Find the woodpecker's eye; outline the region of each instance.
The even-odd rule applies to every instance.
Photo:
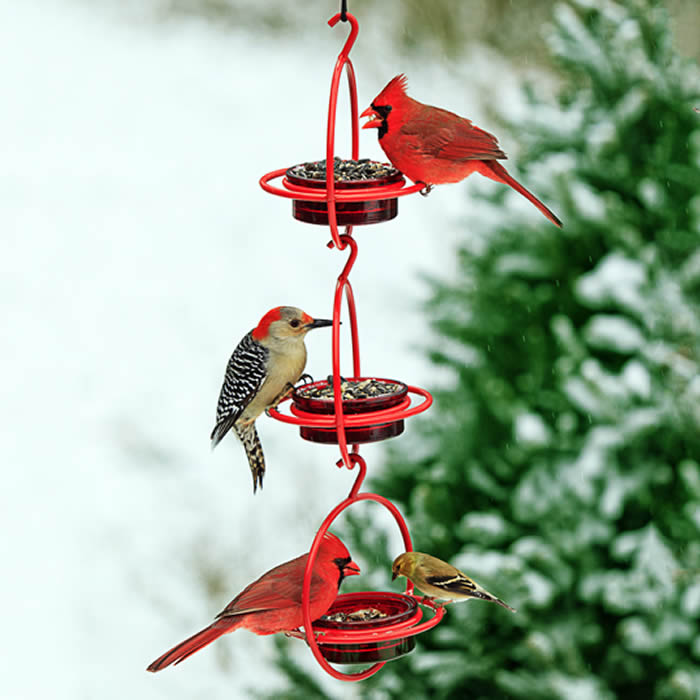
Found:
[[[294,328],[298,328],[299,327],[301,323],[298,319],[293,319],[295,320],[290,321],[290,325]]]

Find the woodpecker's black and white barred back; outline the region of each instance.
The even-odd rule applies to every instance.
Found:
[[[216,424],[211,434],[212,448],[218,444],[236,422],[252,399],[258,392],[267,375],[266,368],[267,362],[270,352],[266,347],[253,339],[251,331],[241,340],[228,361],[223,384],[219,396],[216,414]]]

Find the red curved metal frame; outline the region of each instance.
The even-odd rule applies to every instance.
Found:
[[[423,613],[416,617],[372,632],[314,630],[310,614],[310,589],[313,565],[323,538],[334,521],[344,510],[359,501],[374,501],[385,507],[391,513],[400,529],[406,551],[412,551],[412,544],[406,523],[396,506],[387,499],[375,493],[359,493],[359,488],[366,473],[366,463],[359,454],[352,454],[351,459],[358,464],[359,474],[348,497],[334,508],[325,519],[319,529],[312,544],[304,574],[302,593],[302,609],[306,639],[316,660],[328,674],[339,680],[350,681],[358,681],[366,679],[382,668],[386,662],[375,663],[369,668],[357,673],[346,674],[333,668],[323,656],[316,638],[317,634],[322,635],[322,641],[337,643],[357,643],[387,641],[402,637],[413,636],[434,627],[442,620],[445,611],[442,606],[429,605],[435,610],[435,614],[431,619],[416,625]],[[407,580],[406,594],[415,598],[418,602],[425,603],[423,599],[413,595],[413,584]]]
[[[307,187],[290,182],[285,176],[287,168],[282,168],[265,174],[260,178],[259,183],[266,192],[279,196],[291,199],[302,199],[306,201],[328,201],[327,189]],[[351,190],[338,190],[333,197],[339,202],[347,202],[364,201],[368,199],[386,199],[405,196],[419,192],[426,186],[420,183],[406,186],[406,180],[394,184],[363,188],[358,187]],[[274,186],[270,182],[281,177],[283,188]]]
[[[269,193],[287,198],[326,202],[331,239],[327,247],[342,250],[349,248],[349,256],[337,280],[334,297],[332,336],[332,351],[334,414],[325,416],[308,413],[291,406],[289,416],[270,408],[269,414],[280,421],[302,426],[335,427],[341,456],[336,465],[352,469],[358,466],[358,472],[348,497],[335,507],[322,523],[312,543],[304,573],[302,599],[303,622],[307,641],[316,660],[327,673],[338,680],[357,681],[365,679],[377,672],[387,662],[379,662],[359,673],[346,674],[334,669],[321,653],[315,634],[322,635],[324,641],[336,643],[375,642],[415,635],[437,625],[444,616],[444,609],[413,595],[413,584],[407,581],[406,593],[424,605],[429,605],[436,612],[431,619],[421,622],[422,610],[410,620],[369,632],[326,630],[314,631],[310,614],[310,588],[313,566],[323,537],[334,520],[347,508],[359,501],[374,501],[389,510],[401,531],[406,552],[412,550],[411,538],[405,521],[397,508],[387,498],[371,493],[359,493],[366,474],[366,461],[358,454],[359,444],[348,449],[345,428],[383,423],[410,417],[427,409],[432,404],[432,395],[419,387],[408,386],[409,395],[398,406],[365,414],[345,415],[342,410],[340,371],[340,321],[343,299],[345,295],[350,324],[354,376],[361,377],[358,328],[354,296],[349,276],[358,255],[357,244],[352,235],[352,226],[346,226],[342,235],[337,228],[336,203],[395,198],[419,192],[424,184],[406,185],[406,181],[379,187],[336,191],[333,168],[326,167],[326,190],[300,186],[289,182],[285,175],[286,169],[275,170],[264,175],[260,180],[261,187]],[[338,90],[342,72],[346,72],[350,96],[352,135],[352,160],[359,158],[359,117],[355,73],[349,54],[359,32],[359,26],[355,17],[347,12],[343,18],[339,12],[327,22],[332,28],[342,19],[350,23],[350,32],[337,59],[332,76],[329,101],[326,141],[326,164],[333,164]],[[423,402],[413,403],[410,394],[422,396]],[[269,184],[281,176],[283,188]]]

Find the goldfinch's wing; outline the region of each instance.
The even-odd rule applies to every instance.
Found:
[[[427,583],[450,594],[464,595],[478,597],[483,597],[478,594],[480,589],[472,580],[465,576],[459,575],[443,575],[433,574],[425,577]],[[488,599],[493,598],[488,593]]]
[[[496,603],[512,612],[517,611],[500,599],[486,591],[468,577],[461,574],[455,575],[440,575],[426,576],[426,582],[444,592],[446,598],[459,596],[470,597]]]

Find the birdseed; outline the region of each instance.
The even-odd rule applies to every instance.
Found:
[[[397,175],[400,172],[388,164],[368,159],[352,160],[345,160],[335,156],[334,161],[334,180],[339,181],[352,181],[373,180]],[[303,163],[290,168],[289,174],[296,177],[315,180],[326,180],[326,159],[318,161]]]
[[[334,622],[360,622],[387,617],[387,613],[381,611],[375,608],[366,608],[347,613],[341,611],[330,615],[326,615],[322,617],[322,619]]]
[[[395,394],[403,389],[403,385],[398,383],[374,379],[366,379],[361,381],[349,380],[341,378],[341,396],[342,400],[364,399]],[[312,399],[334,399],[332,376],[329,376],[326,385],[302,387],[297,390],[303,398]]]

